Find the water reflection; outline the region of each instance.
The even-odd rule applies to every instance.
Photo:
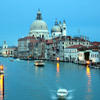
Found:
[[[38,73],[38,71],[41,72],[43,72],[43,68],[41,66],[40,68],[37,66],[35,66],[35,73]]]
[[[38,67],[36,65],[35,67],[35,71],[37,74],[38,70]]]
[[[56,68],[57,72],[56,75],[58,78],[60,74],[59,75],[60,70],[59,66],[59,62],[57,62],[57,70]]]
[[[90,67],[88,65],[86,68],[86,72],[88,79],[88,92],[91,92],[91,78]]]
[[[42,67],[34,66],[35,68],[35,76],[40,78],[41,77],[43,76],[43,72],[44,68]]]
[[[0,74],[0,100],[3,100],[4,98],[4,75],[2,74]]]
[[[87,100],[90,100],[91,99],[91,95],[88,94],[92,92],[91,85],[91,75],[90,68],[87,64],[86,69],[86,74],[88,78],[87,89],[88,95],[86,97]]]

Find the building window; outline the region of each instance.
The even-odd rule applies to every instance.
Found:
[[[11,50],[11,54],[12,56],[12,52]]]
[[[41,24],[41,28],[42,30],[42,26]]]
[[[64,26],[64,31],[66,29]]]

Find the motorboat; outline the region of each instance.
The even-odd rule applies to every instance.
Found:
[[[18,59],[17,57],[16,61],[20,61],[19,57]]]
[[[67,97],[68,93],[69,92],[65,89],[58,89],[57,92],[57,97],[63,99],[65,99]]]
[[[46,64],[42,61],[44,60],[36,60],[35,62],[34,60],[34,65],[37,66],[44,66]]]

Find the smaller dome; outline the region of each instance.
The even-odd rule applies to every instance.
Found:
[[[61,32],[61,30],[60,26],[56,25],[54,26],[53,27],[51,31],[52,32]]]

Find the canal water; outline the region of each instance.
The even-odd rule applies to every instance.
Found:
[[[3,80],[2,75],[0,75],[0,98],[1,98],[0,100],[3,100],[2,97],[4,93],[4,100],[58,100],[57,96],[56,95],[56,91],[60,88],[64,88],[68,90],[69,94],[66,100],[100,100],[100,69],[94,69],[87,66],[84,66],[71,63],[64,62],[56,63],[58,62],[45,61],[45,66],[43,67],[38,67],[34,66],[34,61],[27,61],[21,60],[19,61],[14,59],[13,61],[12,58],[2,58],[1,56],[0,61],[0,63],[4,65],[4,72],[5,70],[4,77],[4,85],[1,85]],[[4,88],[4,92],[3,94],[3,89],[1,88]]]

